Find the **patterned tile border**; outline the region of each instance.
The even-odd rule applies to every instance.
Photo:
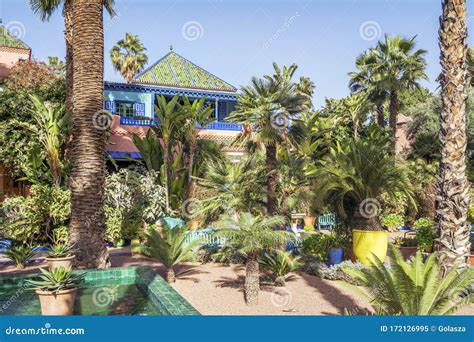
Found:
[[[155,271],[150,267],[142,266],[132,267],[113,268],[102,270],[93,270],[75,271],[75,273],[85,273],[83,286],[88,287],[96,287],[104,285],[129,285],[136,284],[140,291],[147,295],[150,299],[159,309],[163,315],[199,315],[201,314],[177,292]],[[0,294],[8,289],[22,287],[26,279],[31,279],[37,277],[37,273],[12,277],[0,276]]]

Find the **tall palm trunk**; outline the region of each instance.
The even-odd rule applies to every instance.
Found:
[[[169,201],[170,203],[169,196],[169,159],[170,155],[169,150],[169,143],[167,139],[163,139],[163,146],[164,152],[163,157],[164,171],[164,175],[165,199],[166,211],[168,214],[169,210]]]
[[[72,42],[73,38],[72,27],[73,6],[74,0],[65,0],[64,11],[65,34],[66,48],[66,108],[65,106],[67,112],[72,113],[73,111],[73,50],[72,52],[73,46]]]
[[[383,129],[385,126],[385,122],[384,113],[383,104],[377,104],[376,109],[377,119],[377,123],[379,127]]]
[[[276,194],[278,178],[277,169],[276,145],[272,144],[266,146],[266,167],[269,174],[267,178],[267,211],[268,215],[273,215],[276,210],[276,201],[275,194]]]
[[[245,299],[248,306],[254,306],[258,305],[259,287],[260,289],[259,282],[259,265],[257,255],[251,253],[248,257],[246,264],[245,291]]]
[[[466,132],[466,112],[465,112],[467,73],[465,62],[467,55],[467,40],[466,9],[464,0],[444,0],[442,4],[443,12],[440,22],[439,39],[441,53],[440,60],[442,71],[440,76],[442,104],[440,119],[441,130],[439,136],[441,144],[441,159],[439,175],[438,192],[436,207],[437,211],[436,219],[439,232],[437,246],[441,254],[444,273],[454,267],[463,268],[468,267],[467,262],[469,255],[469,230],[467,222],[467,212],[469,204],[468,183],[465,172],[465,154],[467,141]]]
[[[194,197],[195,188],[196,186],[195,182],[192,177],[193,176],[194,158],[195,152],[197,148],[197,144],[196,140],[193,139],[190,143],[189,150],[189,155],[188,176],[188,181],[187,198],[190,199]]]
[[[104,130],[94,125],[94,117],[103,107],[103,0],[74,0],[73,13],[73,57],[74,87],[75,91],[73,95],[73,145],[72,149],[73,165],[71,176],[71,222],[70,241],[75,245],[76,266],[82,268],[103,268],[109,266],[108,254],[105,245],[104,189],[105,171],[105,143]]]
[[[397,89],[393,88],[392,88],[390,92],[389,114],[389,121],[390,127],[392,131],[392,136],[393,140],[392,145],[394,151],[396,152],[395,147],[396,147],[397,139],[397,128],[398,106],[398,94]]]

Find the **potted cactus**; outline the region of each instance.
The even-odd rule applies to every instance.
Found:
[[[73,274],[71,269],[62,266],[58,266],[49,271],[44,269],[40,269],[41,273],[39,280],[27,280],[38,296],[40,301],[42,315],[73,315],[74,304],[79,285],[83,278],[82,274],[77,275]]]
[[[51,246],[46,259],[48,263],[48,266],[51,271],[58,267],[62,266],[65,268],[71,268],[73,260],[76,257],[71,253],[73,246],[63,243],[59,243]]]

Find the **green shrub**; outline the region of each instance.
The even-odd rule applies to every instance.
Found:
[[[315,227],[312,225],[307,225],[303,227],[304,231],[310,232],[315,230]]]
[[[303,263],[302,270],[306,273],[313,275],[318,276],[324,279],[336,281],[344,281],[356,285],[361,284],[343,272],[343,268],[356,269],[360,270],[366,267],[358,262],[355,263],[349,260],[343,261],[342,263],[330,266],[328,266],[323,262],[316,260],[312,257],[307,257],[307,256],[303,258]]]
[[[154,171],[146,171],[137,167],[136,169],[122,169],[115,173],[107,175],[105,185],[105,204],[104,208],[107,229],[106,234],[108,240],[114,242],[125,239],[131,239],[137,237],[140,229],[146,224],[152,224],[156,222],[158,218],[165,215],[165,193],[164,188],[158,185],[158,173]]]
[[[419,250],[424,251],[428,248],[432,247],[434,244],[436,237],[436,233],[433,228],[429,226],[425,227],[417,228],[416,235],[416,239],[418,242],[418,246]]]
[[[432,219],[422,217],[422,218],[417,219],[414,224],[414,228],[432,227],[434,224],[433,220],[430,220]]]
[[[31,186],[30,191],[30,195],[26,197],[19,196],[15,196],[8,198],[4,201],[2,206],[5,217],[0,227],[0,231],[5,237],[21,241],[25,243],[32,243],[33,241],[39,243],[49,243],[53,242],[55,230],[68,225],[71,212],[70,205],[70,191],[65,188],[53,186],[36,184]]]
[[[415,247],[419,244],[418,243],[417,239],[413,238],[405,237],[397,237],[394,241],[394,243],[392,243],[398,247]]]
[[[390,214],[384,217],[383,217],[381,221],[382,225],[387,227],[389,231],[393,232],[399,230],[397,229],[401,227],[405,224],[403,217],[397,214]]]
[[[330,249],[335,248],[344,248],[347,243],[344,238],[334,233],[330,234],[324,234],[320,233],[318,234],[314,234],[302,241],[304,254],[305,253],[311,254],[315,256],[321,261],[328,261],[328,253]]]
[[[472,224],[474,224],[474,205],[472,205],[469,207],[468,214],[468,221]]]

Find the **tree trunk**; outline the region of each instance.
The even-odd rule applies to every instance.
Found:
[[[466,96],[467,73],[465,62],[467,55],[467,33],[465,0],[444,0],[442,4],[443,12],[440,22],[439,43],[441,52],[440,59],[442,70],[440,77],[441,88],[442,108],[440,118],[440,126],[441,158],[436,206],[436,220],[439,232],[437,243],[441,258],[444,273],[454,267],[459,268],[468,268],[469,248],[469,229],[467,221],[467,213],[469,204],[468,183],[465,172],[465,156],[467,140],[466,131]]]
[[[245,299],[248,306],[254,306],[258,305],[259,287],[259,266],[256,255],[249,255],[246,264],[245,290]]]
[[[164,172],[165,173],[164,177],[165,197],[166,213],[169,213],[169,206],[170,208],[169,201],[169,150],[169,145],[168,141],[164,140],[163,141],[163,146],[164,152],[163,156]]]
[[[286,283],[285,278],[285,276],[277,276],[275,279],[275,286],[280,287],[284,287]]]
[[[174,283],[176,281],[175,272],[173,268],[170,268],[166,270],[166,281],[169,283]]]
[[[397,141],[397,128],[398,106],[398,97],[397,90],[393,88],[390,92],[389,117],[390,115],[389,120],[390,127],[392,131],[392,139],[393,137],[392,145],[394,152],[397,153],[396,149]]]
[[[195,183],[192,177],[193,176],[194,158],[195,153],[197,146],[197,142],[193,140],[193,141],[190,142],[189,159],[188,172],[188,184],[187,195],[187,199],[190,199],[194,197],[195,187]]]
[[[383,129],[385,126],[385,122],[383,105],[382,104],[378,104],[376,107],[377,121],[378,126]]]
[[[269,174],[267,180],[267,211],[268,215],[274,215],[276,210],[276,196],[278,177],[277,168],[276,145],[267,145],[266,148],[266,167]]]
[[[71,176],[71,204],[70,241],[75,247],[75,266],[81,268],[104,268],[109,266],[108,252],[105,246],[104,188],[105,172],[105,143],[104,130],[95,123],[96,116],[103,108],[103,5],[102,0],[74,0],[73,15],[73,27],[74,89],[78,90],[73,93],[73,141],[72,154],[73,164]]]
[[[64,11],[65,34],[66,48],[66,103],[65,108],[67,112],[72,113],[73,111],[73,52],[72,50],[73,48],[72,42],[73,38],[72,26],[73,6],[73,0],[68,0],[65,2]]]

